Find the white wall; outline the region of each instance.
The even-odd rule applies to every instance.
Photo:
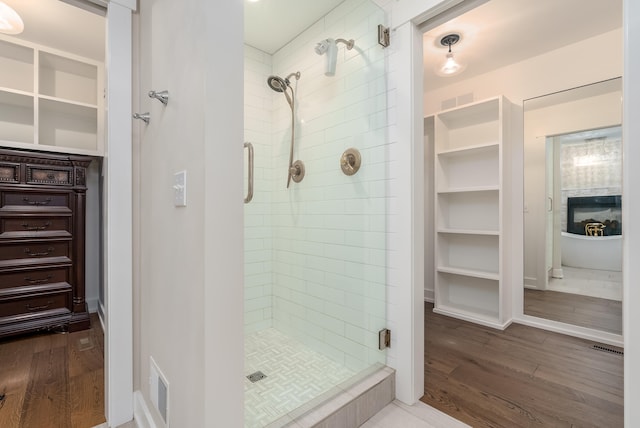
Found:
[[[134,376],[154,420],[160,422],[159,413],[152,408],[148,381],[150,356],[154,359],[169,382],[169,415],[171,425],[188,427],[243,426],[242,300],[243,296],[242,235],[243,199],[242,176],[243,143],[242,122],[242,3],[198,1],[184,2],[141,0],[140,5],[140,73],[138,87],[139,108],[152,114],[149,126],[140,122],[139,160],[140,189],[136,189],[135,200],[140,200],[139,247],[140,264],[134,273],[139,300],[135,329],[139,329],[140,342],[136,357],[140,367]],[[187,207],[174,207],[173,173],[187,170]],[[145,95],[151,90],[169,90],[170,97],[167,107]],[[225,42],[214,43],[223,34]]]

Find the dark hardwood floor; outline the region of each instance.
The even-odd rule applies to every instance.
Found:
[[[104,374],[103,359],[104,351],[103,332],[96,314],[91,314],[91,329],[72,333],[55,333],[39,334],[0,340],[0,397],[4,394],[4,398],[0,403],[0,428],[88,428],[105,422],[104,409]]]
[[[579,427],[608,428],[623,427],[623,356],[619,354],[593,349],[594,342],[515,324],[502,331],[484,327],[433,313],[433,304],[425,304],[425,394],[422,401],[474,427]],[[617,351],[622,350],[606,346]]]
[[[525,289],[524,306],[524,313],[529,315],[599,330],[622,335],[622,302],[619,301],[548,290],[544,291],[540,290]]]

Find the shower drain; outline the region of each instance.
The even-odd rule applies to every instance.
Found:
[[[258,371],[246,376],[252,383],[254,383],[263,379],[267,377],[267,376],[260,371]]]
[[[593,349],[602,351],[616,354],[620,355],[624,355],[624,352],[611,348],[603,346],[597,345],[593,345],[592,348]]]

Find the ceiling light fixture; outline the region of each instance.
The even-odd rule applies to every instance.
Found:
[[[448,52],[444,64],[437,69],[437,73],[442,76],[449,76],[460,73],[464,70],[466,66],[456,61],[453,54],[451,50],[451,46],[457,43],[460,39],[460,34],[449,34],[441,38],[440,43],[443,46],[448,46]]]
[[[0,33],[10,34],[13,35],[20,34],[24,29],[24,24],[22,20],[16,11],[7,5],[3,2],[0,2]]]

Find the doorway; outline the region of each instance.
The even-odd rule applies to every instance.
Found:
[[[611,26],[597,34],[583,34],[584,38],[564,38],[564,44],[555,46],[545,45],[543,28],[553,22],[553,17],[532,25],[534,29],[529,32],[525,23],[520,23],[517,33],[510,33],[499,26],[506,23],[513,24],[515,19],[512,6],[520,11],[520,16],[538,16],[539,12],[512,2],[508,5],[494,0],[483,4],[472,10],[467,17],[486,12],[492,7],[498,8],[498,15],[480,18],[475,21],[466,21],[461,17],[434,20],[433,26],[428,22],[423,25],[426,31],[423,41],[426,56],[430,55],[431,61],[425,60],[424,100],[425,112],[426,160],[433,163],[433,145],[437,130],[431,125],[441,112],[454,112],[459,109],[480,104],[494,97],[503,95],[517,106],[512,126],[520,130],[511,141],[513,157],[503,166],[512,167],[507,173],[513,187],[509,206],[501,220],[511,222],[505,249],[509,252],[507,266],[512,269],[504,278],[506,288],[500,298],[506,300],[513,311],[512,321],[589,338],[597,337],[608,344],[612,338],[569,326],[562,326],[540,320],[525,320],[522,311],[523,299],[521,263],[522,239],[522,146],[522,111],[516,111],[528,97],[575,87],[576,80],[580,86],[622,75],[622,47],[611,52],[600,68],[591,67],[591,76],[579,60],[563,69],[567,73],[545,72],[544,68],[563,59],[571,58],[579,45],[609,38],[608,43],[618,43],[622,36],[622,4],[617,10],[617,24],[608,21]],[[481,52],[490,41],[482,39],[483,23],[496,32],[494,41],[501,52],[526,51],[530,45],[539,50],[526,57],[504,61],[498,52],[495,56]],[[434,286],[436,275],[452,275],[442,269],[439,274],[437,256],[432,271],[425,274],[425,295],[437,301],[437,290]],[[460,71],[446,77],[440,76],[434,71],[444,65],[450,51],[461,64]],[[442,227],[437,223],[433,233],[425,235],[427,254],[433,254],[437,227]],[[535,34],[529,42],[519,40],[511,49],[507,44],[517,39],[518,34]],[[473,77],[473,70],[475,54],[485,59]],[[427,204],[434,199],[437,188],[426,192]],[[444,42],[451,33],[458,36],[455,45]],[[438,216],[437,210],[432,205],[430,214]],[[485,134],[477,132],[465,137],[473,137]],[[424,178],[428,189],[430,176]],[[430,162],[425,171],[432,171]],[[469,277],[468,272],[462,272],[464,277]],[[468,193],[470,189],[457,189]],[[494,189],[481,189],[486,193]],[[445,231],[457,234],[461,231]],[[495,62],[485,58],[495,58]]]

